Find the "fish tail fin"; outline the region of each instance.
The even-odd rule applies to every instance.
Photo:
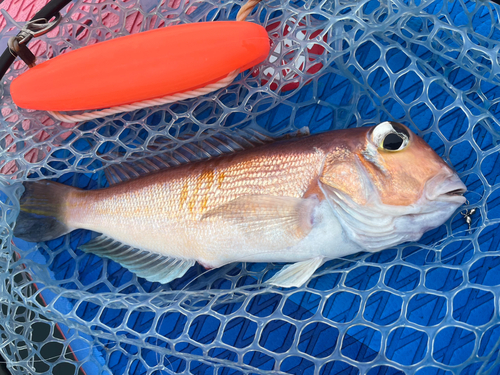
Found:
[[[75,188],[50,181],[24,182],[25,190],[20,200],[20,212],[14,230],[14,236],[29,242],[42,242],[57,238],[73,230],[65,222],[64,216],[66,207],[65,202],[70,192],[77,189]]]

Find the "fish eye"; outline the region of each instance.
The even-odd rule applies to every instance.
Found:
[[[400,149],[404,142],[404,140],[399,134],[395,133],[390,133],[384,138],[382,146],[386,150],[392,151],[396,151]]]
[[[375,127],[372,131],[371,137],[374,144],[379,148],[388,151],[400,151],[407,147],[410,139],[410,135],[407,129],[402,125],[398,123],[392,122],[383,122]]]

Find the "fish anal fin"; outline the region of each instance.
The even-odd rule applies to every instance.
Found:
[[[82,251],[90,253],[113,260],[137,275],[151,282],[157,282],[165,284],[175,279],[183,276],[189,268],[195,264],[195,260],[174,258],[125,245],[104,235],[102,235],[79,247]]]
[[[294,287],[299,287],[305,284],[311,277],[318,268],[324,263],[324,257],[316,257],[289,265],[286,266],[273,276],[267,283],[275,286],[287,288]]]

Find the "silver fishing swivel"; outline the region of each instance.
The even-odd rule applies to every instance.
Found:
[[[468,226],[468,230],[470,231],[471,229],[472,219],[472,215],[474,215],[477,209],[475,207],[470,209],[465,209],[465,211],[461,212],[461,214],[464,218]],[[469,205],[469,203],[470,202],[466,201],[466,205]]]

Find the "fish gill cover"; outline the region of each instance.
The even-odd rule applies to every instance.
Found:
[[[4,79],[1,109],[1,208],[0,317],[1,351],[15,374],[55,373],[76,374],[240,374],[244,373],[335,374],[452,374],[500,373],[500,325],[498,292],[500,285],[500,68],[498,58],[500,34],[500,8],[487,1],[397,0],[297,0],[263,0],[247,20],[265,26],[273,43],[271,56],[254,70],[241,73],[230,87],[204,97],[78,124],[56,123],[43,112],[18,109],[9,97],[9,82],[27,68],[19,61]],[[103,169],[108,165],[169,152],[187,142],[197,142],[217,132],[257,124],[276,135],[308,126],[312,133],[378,123],[394,119],[411,127],[456,168],[470,191],[466,195],[474,212],[471,231],[459,211],[444,225],[424,235],[421,241],[378,252],[328,262],[302,288],[284,289],[260,285],[281,268],[280,264],[233,264],[203,274],[202,266],[195,266],[182,278],[167,285],[145,282],[114,262],[77,250],[95,234],[80,230],[53,241],[36,245],[12,239],[12,231],[19,208],[20,181],[50,178],[87,189],[106,185]],[[181,23],[234,19],[243,1],[146,0],[116,1],[75,1],[61,26],[29,45],[42,60],[93,43],[128,34]],[[9,4],[23,4],[13,16],[17,21],[28,19],[31,1],[15,1]],[[2,20],[1,43],[16,32],[10,20]]]

